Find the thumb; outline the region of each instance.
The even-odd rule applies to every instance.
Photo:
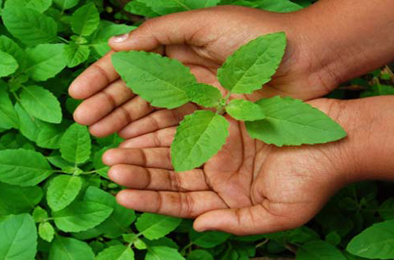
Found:
[[[151,51],[156,49],[163,45],[183,44],[187,43],[192,44],[193,36],[200,28],[205,27],[198,15],[196,15],[197,11],[190,11],[186,12],[173,14],[151,19],[146,21],[137,29],[129,33],[122,35],[112,37],[109,41],[109,44],[112,49],[116,51],[133,50],[140,50]]]

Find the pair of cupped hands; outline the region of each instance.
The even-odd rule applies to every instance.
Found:
[[[297,227],[309,221],[335,192],[346,184],[353,181],[352,149],[354,138],[361,138],[357,125],[360,117],[354,116],[354,111],[364,106],[363,101],[343,101],[320,98],[336,87],[338,82],[319,62],[318,56],[323,50],[313,49],[313,43],[297,27],[291,15],[281,15],[248,8],[224,6],[169,15],[149,20],[132,33],[111,38],[109,44],[113,50],[88,68],[71,84],[69,91],[71,97],[84,100],[74,113],[75,122],[89,126],[92,136],[103,137],[117,132],[125,140],[118,148],[107,151],[103,157],[103,162],[110,166],[109,177],[115,182],[128,188],[117,194],[118,203],[126,207],[145,212],[151,212],[185,218],[195,218],[194,227],[197,231],[218,230],[243,235],[273,232]],[[230,135],[221,151],[202,167],[188,172],[175,173],[171,164],[170,148],[177,126],[184,116],[193,112],[198,107],[191,103],[173,110],[155,108],[131,91],[119,77],[111,63],[111,54],[115,51],[140,50],[156,52],[178,60],[189,67],[199,82],[212,84],[225,93],[216,78],[216,71],[237,48],[258,36],[277,31],[285,31],[289,40],[285,57],[276,75],[263,89],[250,95],[236,96],[254,101],[275,95],[288,96],[305,100],[341,124],[348,133],[348,137],[341,141],[322,145],[278,148],[250,138],[247,133],[244,124],[225,116],[230,123]]]

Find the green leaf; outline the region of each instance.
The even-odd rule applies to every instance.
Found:
[[[43,192],[41,188],[37,186],[35,187],[22,187],[5,184],[0,182],[0,215],[18,214],[26,212],[31,212],[35,205],[37,205],[41,200],[43,196]]]
[[[23,186],[34,186],[46,179],[52,172],[51,168],[43,155],[37,152],[28,150],[19,149],[17,150],[0,150],[0,181],[10,184],[14,185]]]
[[[313,241],[306,244],[305,244],[298,249],[296,256],[296,260],[334,260],[332,259],[339,260],[346,260],[346,259],[340,251],[330,244],[326,242],[322,241]]]
[[[246,126],[249,134],[252,138],[258,139],[268,144],[273,144],[277,146],[290,145],[315,144],[335,141],[345,137],[346,133],[341,126],[319,110],[299,100],[288,98],[282,98],[278,96],[277,97],[266,99],[262,99],[256,103],[261,106],[265,113],[267,119],[251,122],[246,122]]]
[[[160,15],[155,12],[149,7],[144,3],[136,1],[129,1],[124,7],[124,11],[129,12],[133,14],[142,16],[146,17],[151,18],[159,16]]]
[[[222,86],[232,92],[241,94],[246,93],[250,93],[261,88],[265,84],[269,82],[279,66],[284,55],[286,46],[286,35],[282,32],[269,34],[257,38],[251,41],[237,50],[234,54],[230,56],[218,71],[218,77]]]
[[[99,27],[95,34],[94,33],[93,38],[91,42],[91,45],[100,56],[104,56],[105,54],[111,50],[111,49],[108,44],[108,40],[113,36],[128,33],[136,29],[138,27],[133,26],[129,26],[125,24],[117,24],[107,21],[103,21],[103,19],[100,23]],[[132,3],[134,2],[128,2],[130,3],[128,4]]]
[[[48,218],[48,214],[47,211],[39,206],[35,208],[32,214],[34,220],[38,223],[38,222],[42,222],[46,220]]]
[[[32,9],[41,13],[42,13],[48,9],[51,5],[52,4],[52,0],[7,0],[5,4],[5,8],[13,7],[20,8],[20,7],[25,8],[23,7],[27,8]]]
[[[19,69],[18,70],[25,68],[26,64],[26,54],[22,48],[21,49],[17,43],[16,43],[11,39],[3,35],[1,36],[0,37],[0,51],[6,52],[7,53],[14,57],[17,61],[19,65]]]
[[[389,220],[391,221],[387,221],[375,224],[365,230],[351,240],[346,249],[349,252],[355,255],[362,257],[376,259],[394,259],[394,249],[393,245],[394,241],[394,220]]]
[[[2,77],[6,77],[12,74],[17,70],[19,66],[17,62],[14,57],[9,54],[2,51],[0,51],[0,78]]]
[[[98,225],[108,218],[112,214],[113,209],[103,204],[94,202],[83,201],[79,201],[72,204],[66,208],[60,211],[53,212],[53,217],[55,221],[56,226],[63,231],[68,232],[76,232],[85,231]]]
[[[38,228],[39,236],[44,240],[48,242],[52,242],[53,239],[55,234],[55,231],[52,225],[48,222],[44,222],[40,223]]]
[[[360,94],[360,97],[369,97],[387,95],[394,95],[394,87],[389,85],[377,84],[370,87],[370,88]]]
[[[214,260],[214,258],[208,251],[199,249],[193,251],[188,255],[187,260],[203,260],[201,259],[208,260]]]
[[[90,54],[90,50],[88,46],[76,44],[72,42],[71,43],[65,46],[64,49],[64,58],[68,67],[72,68],[79,65],[87,60]]]
[[[153,106],[171,109],[181,106],[190,101],[187,92],[189,87],[197,82],[188,68],[178,61],[167,58],[155,53],[151,53],[134,51],[128,52],[119,52],[112,55],[112,61],[115,68],[125,82],[128,87],[132,89],[134,93],[139,95]]]
[[[182,219],[173,217],[155,214],[149,213],[144,213],[137,219],[136,226],[138,231],[142,233],[147,239],[152,240],[160,238],[165,236],[177,228],[181,224]]]
[[[183,260],[185,259],[176,249],[168,247],[162,246],[153,246],[155,247],[150,247],[148,248],[148,252],[146,255],[145,260],[170,260],[168,259],[175,260]]]
[[[134,211],[130,209],[125,208],[117,203],[115,197],[108,193],[98,188],[92,186],[87,189],[83,200],[87,201],[98,202],[112,208],[113,210],[112,214],[102,223],[95,228],[103,233],[107,237],[112,238],[116,238],[122,235],[126,231],[136,218]]]
[[[9,96],[7,91],[4,86],[0,85],[0,128],[4,129],[17,128],[19,127],[19,121],[18,116],[15,110],[14,109],[12,102]]]
[[[92,34],[97,28],[99,24],[100,20],[99,12],[98,11],[96,7],[93,3],[89,3],[89,4],[84,5],[74,12],[71,18],[71,25],[73,32],[82,36],[88,36]]]
[[[63,158],[68,161],[74,163],[78,164],[86,162],[90,158],[91,150],[91,139],[87,127],[75,123],[69,127],[63,136],[60,145],[60,151]]]
[[[389,220],[394,219],[394,198],[389,198],[380,206],[378,211],[380,216],[385,220]]]
[[[112,246],[108,248],[107,248],[101,252],[96,256],[95,260],[133,260],[134,258],[134,252],[130,249],[132,248],[121,245],[115,245],[117,246]]]
[[[82,187],[82,181],[81,177],[75,176],[64,175],[60,175],[51,180],[47,192],[47,200],[48,204],[52,210],[57,211],[62,210],[74,201]]]
[[[56,22],[51,18],[34,10],[26,8],[20,7],[11,7],[3,10],[2,16],[4,24],[9,32],[15,37],[23,42],[28,45],[35,45],[43,43],[48,43],[52,42],[56,40],[57,28]]]
[[[66,129],[66,124],[63,124],[63,123],[59,125],[46,123],[35,119],[36,120],[39,126],[39,131],[36,140],[35,140],[38,146],[43,148],[52,149],[59,149],[60,147],[60,142],[63,135]]]
[[[19,118],[19,129],[20,133],[28,139],[32,141],[36,141],[39,132],[40,132],[38,120],[37,120],[26,112],[24,108],[18,103],[16,103],[15,106],[15,111],[17,114]]]
[[[27,50],[28,60],[28,64],[26,70],[26,74],[36,81],[45,81],[50,78],[54,77],[65,68],[66,64],[63,58],[64,44],[42,44]]]
[[[172,163],[177,172],[192,170],[193,169],[200,166],[217,153],[225,143],[229,134],[228,130],[229,124],[224,117],[209,111],[198,110],[191,115],[186,116],[177,128],[177,131],[173,142],[171,146]]]
[[[222,232],[212,231],[203,232],[199,233],[194,231],[195,230],[191,230],[190,233],[190,240],[195,244],[203,248],[212,248],[226,241],[230,236],[230,234]]]
[[[78,4],[79,0],[53,0],[56,5],[59,6],[62,11],[73,8],[75,6]]]
[[[37,232],[35,224],[33,219],[30,215],[26,214],[20,215],[12,215],[7,217],[4,221],[0,222],[0,259],[13,260],[29,260],[34,259],[36,254],[37,248]]]
[[[76,239],[57,236],[51,246],[49,253],[49,260],[94,260],[94,254],[91,248],[84,242],[76,240]]]
[[[245,0],[241,0],[233,3],[235,5],[247,6],[248,7],[256,8],[268,11],[274,12],[285,13],[290,12],[297,11],[302,9],[302,6],[299,5],[288,0],[259,0],[251,2]]]
[[[56,97],[49,91],[39,86],[31,86],[23,88],[20,97],[20,102],[26,111],[32,116],[44,121],[52,123],[60,123],[62,120],[62,113],[60,104]]]
[[[262,107],[252,102],[245,100],[236,99],[231,101],[230,102],[226,107],[226,112],[235,119],[242,121],[252,121],[261,120],[265,118],[265,116],[264,111]]]
[[[149,7],[155,12],[161,15],[164,15],[177,12],[189,11],[190,10],[203,8],[216,6],[220,1],[221,0],[201,0],[197,1],[193,0],[169,0],[171,1],[165,0],[138,0],[138,2],[142,3]]]
[[[193,85],[188,89],[188,95],[191,101],[199,105],[206,107],[215,107],[221,101],[222,97],[221,92],[216,88],[210,85],[198,83],[197,83]]]

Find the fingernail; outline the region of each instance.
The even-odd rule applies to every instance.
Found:
[[[119,35],[115,35],[117,36],[112,37],[112,41],[116,43],[120,43],[125,41],[129,36],[129,34],[127,33],[125,34]]]

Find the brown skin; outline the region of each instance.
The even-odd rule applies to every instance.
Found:
[[[222,151],[202,167],[187,173],[172,173],[169,148],[177,125],[184,115],[191,113],[196,107],[190,104],[172,111],[153,108],[126,88],[112,67],[109,54],[79,76],[70,88],[70,93],[74,98],[85,99],[74,115],[77,122],[90,126],[91,134],[103,136],[116,132],[127,139],[120,148],[108,151],[103,158],[104,162],[112,167],[109,173],[112,180],[129,188],[119,193],[118,202],[123,205],[140,211],[153,212],[175,216],[196,218],[194,226],[196,230],[221,230],[240,235],[266,233],[297,227],[312,218],[335,192],[346,184],[363,179],[393,179],[394,165],[389,155],[394,153],[389,141],[394,128],[391,112],[394,102],[392,96],[350,101],[339,101],[323,99],[312,100],[311,104],[325,112],[345,128],[349,136],[341,141],[324,145],[277,148],[249,138],[242,123],[238,123],[228,117],[231,124],[230,135]],[[285,58],[273,80],[259,92],[243,97],[252,100],[274,95],[287,95],[307,100],[317,98],[329,92],[340,82],[354,76],[362,74],[387,62],[394,57],[392,32],[392,0],[382,0],[378,6],[365,0],[362,4],[355,0],[322,0],[311,8],[291,14],[277,14],[240,7],[219,7],[170,15],[150,20],[134,32],[123,42],[110,41],[111,47],[116,51],[132,49],[154,51],[179,60],[189,66],[199,81],[215,85],[225,93],[215,78],[216,70],[231,53],[244,43],[263,34],[285,30],[289,42]],[[360,18],[369,17],[371,11],[379,14],[373,19],[365,20]],[[369,35],[365,36],[366,27]],[[353,26],[355,20],[360,22]]]

